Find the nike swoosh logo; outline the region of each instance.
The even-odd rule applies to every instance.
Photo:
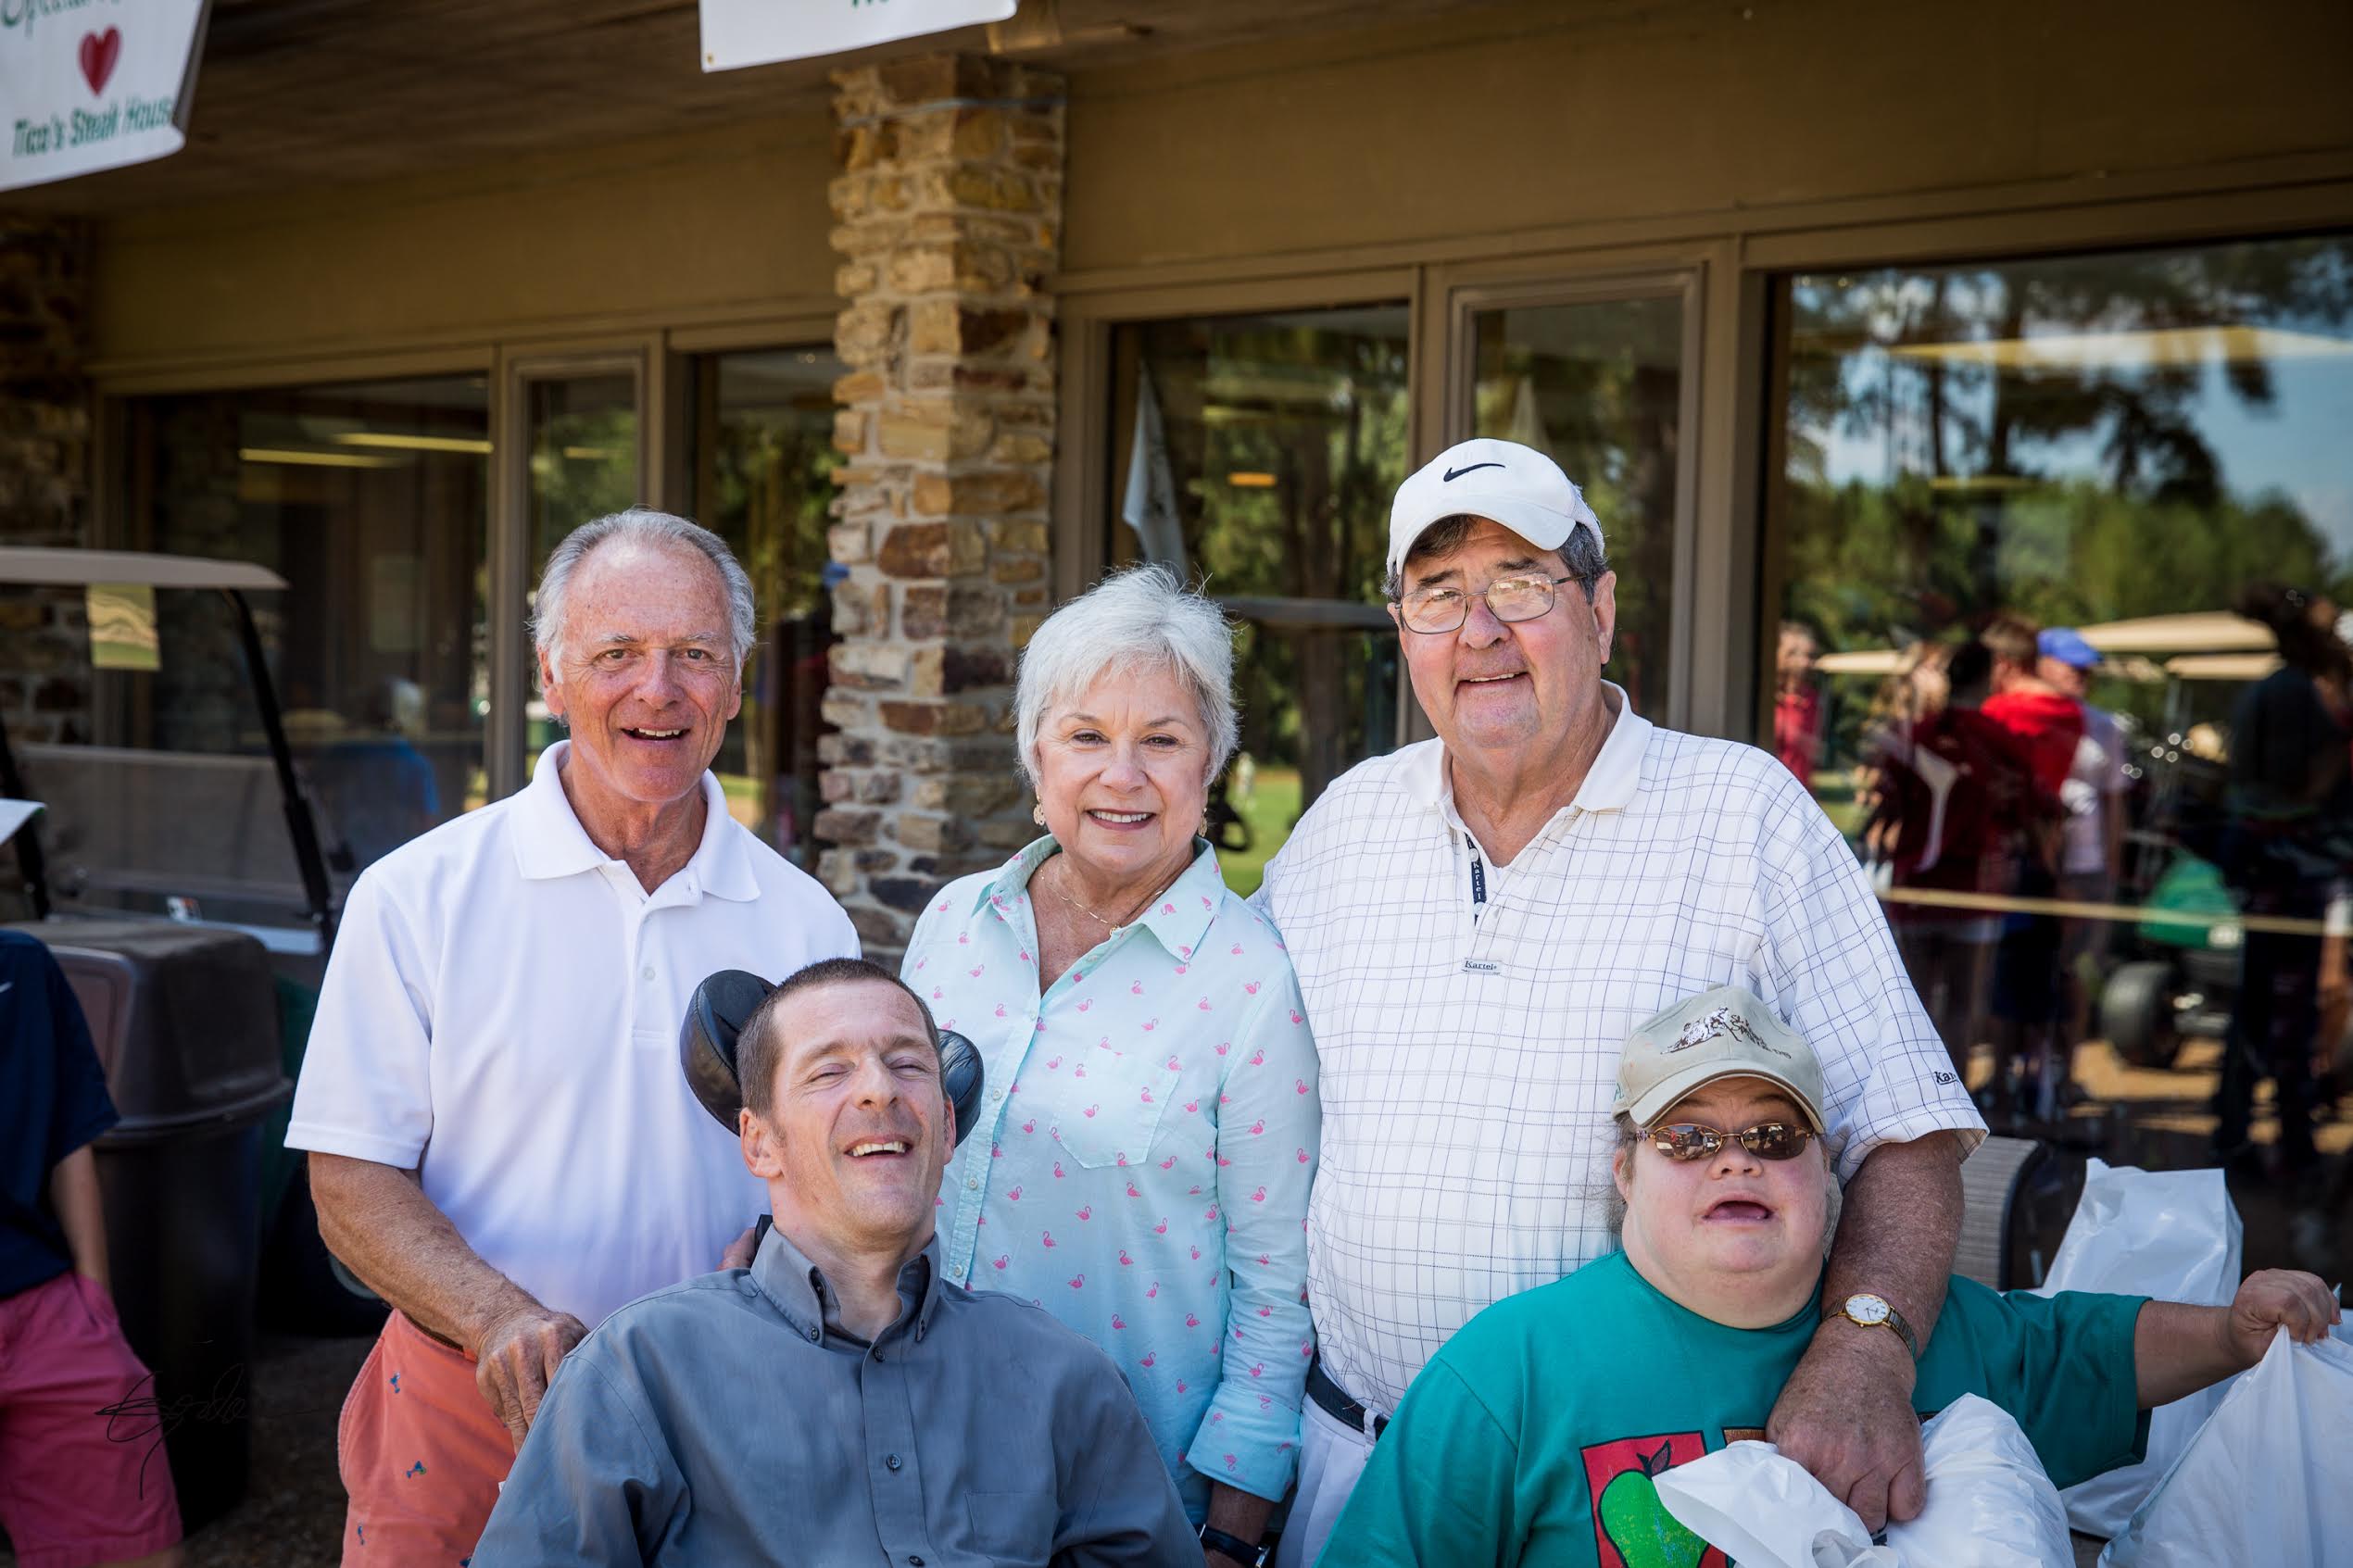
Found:
[[[1458,470],[1450,470],[1443,474],[1442,483],[1451,483],[1466,474],[1486,468],[1503,468],[1506,466],[1499,462],[1490,461],[1466,466]]]

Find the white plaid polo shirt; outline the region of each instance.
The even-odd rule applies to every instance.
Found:
[[[1971,1148],[1985,1131],[1908,979],[1858,861],[1801,784],[1764,750],[1656,728],[1605,683],[1617,719],[1579,791],[1506,869],[1490,863],[1456,813],[1440,740],[1363,762],[1329,786],[1269,866],[1257,901],[1275,919],[1296,967],[1321,1060],[1322,1155],[1310,1205],[1309,1290],[1320,1354],[1334,1381],[1375,1411],[1394,1411],[1410,1382],[1455,1329],[1493,1300],[1555,1280],[1613,1248],[1604,1217],[1616,1069],[1622,1042],[1638,1022],[1677,1000],[1728,983],[1749,986],[1815,1047],[1822,1060],[1831,1153],[1843,1180],[1878,1146],[1952,1129]]]

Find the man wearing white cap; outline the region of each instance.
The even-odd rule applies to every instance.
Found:
[[[1600,672],[1610,653],[1616,605],[1600,521],[1555,464],[1526,445],[1482,438],[1453,446],[1401,485],[1391,513],[1387,599],[1416,694],[1439,737],[1361,764],[1327,789],[1269,867],[1261,895],[1294,960],[1322,1059],[1323,1157],[1311,1205],[1309,1287],[1320,1358],[1308,1384],[1299,1492],[1282,1544],[1281,1565],[1312,1562],[1403,1391],[1449,1336],[1489,1303],[1564,1276],[1610,1248],[1607,1163],[1618,1048],[1634,1025],[1673,1001],[1728,983],[1747,985],[1821,1054],[1830,1148],[1847,1197],[1823,1298],[1880,1298],[1926,1341],[1944,1297],[1960,1220],[1959,1160],[1984,1131],[1910,985],[1858,862],[1803,786],[1767,751],[1656,728]],[[1871,1523],[1917,1512],[1922,1491],[1911,1359],[1899,1339],[1829,1316],[1773,1411],[1773,1437]]]

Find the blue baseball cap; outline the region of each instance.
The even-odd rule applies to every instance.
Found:
[[[2073,628],[2050,628],[2040,633],[2037,641],[2038,654],[2079,670],[2094,669],[2103,662],[2103,656]]]

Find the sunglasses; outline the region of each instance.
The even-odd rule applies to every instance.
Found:
[[[1815,1133],[1806,1127],[1775,1122],[1761,1123],[1735,1132],[1690,1123],[1662,1124],[1638,1129],[1639,1135],[1651,1140],[1660,1152],[1680,1162],[1713,1158],[1728,1141],[1737,1141],[1745,1151],[1761,1160],[1778,1161],[1796,1158]]]

